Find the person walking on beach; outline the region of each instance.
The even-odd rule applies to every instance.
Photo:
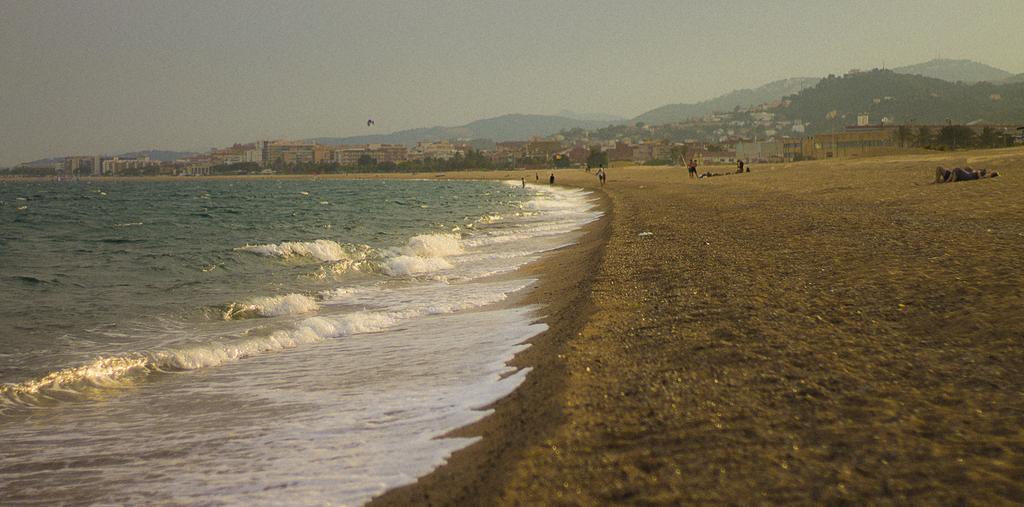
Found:
[[[549,184],[553,185],[555,181],[555,176],[553,172],[552,172],[549,177]]]
[[[523,177],[522,179],[521,177],[522,187],[523,188],[525,188],[525,177]]]
[[[535,173],[535,181],[538,182],[539,182],[539,173]]]
[[[689,177],[694,179],[697,175],[697,167],[696,160],[692,158],[688,165],[688,169]]]

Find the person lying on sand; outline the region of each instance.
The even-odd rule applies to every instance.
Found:
[[[985,168],[977,171],[969,167],[963,168],[958,167],[951,169],[947,169],[939,165],[936,169],[935,183],[951,182],[973,180],[981,179],[987,177],[997,177],[1000,173],[993,171],[990,175]]]

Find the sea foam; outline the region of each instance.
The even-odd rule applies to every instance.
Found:
[[[299,294],[289,294],[284,296],[262,297],[254,298],[244,303],[237,303],[228,305],[223,314],[224,320],[233,320],[255,316],[266,317],[272,317],[288,315],[297,315],[316,311],[319,307],[318,303],[312,298]]]
[[[265,256],[274,256],[287,258],[296,256],[301,257],[310,257],[321,261],[330,262],[352,259],[344,246],[334,241],[323,239],[313,241],[303,242],[285,242],[278,244],[246,245],[235,250],[254,253]]]

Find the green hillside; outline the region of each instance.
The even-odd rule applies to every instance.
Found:
[[[974,84],[954,83],[938,79],[914,75],[900,74],[885,69],[841,76],[829,76],[815,86],[788,97],[776,112],[783,119],[808,121],[813,132],[828,131],[833,123],[826,118],[830,111],[836,111],[839,117],[836,121],[837,126],[854,123],[857,114],[869,112],[872,124],[886,116],[891,123],[944,124],[948,120],[957,125],[981,119],[987,123],[1024,124],[1024,82],[999,85],[983,82]]]

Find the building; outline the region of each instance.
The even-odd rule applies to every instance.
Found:
[[[546,140],[534,139],[526,144],[526,155],[534,159],[549,160],[555,154],[563,150],[561,142],[556,140]]]
[[[243,153],[243,162],[252,163],[262,163],[262,151],[258,148],[252,148],[246,149]]]
[[[211,168],[212,164],[209,162],[195,162],[176,169],[175,174],[178,176],[209,176],[211,172]]]
[[[708,164],[712,165],[719,164],[735,164],[737,159],[736,153],[728,151],[710,151],[701,149],[696,151],[694,158],[697,158],[699,164]]]
[[[457,148],[449,142],[445,141],[438,141],[436,142],[418,142],[415,148],[409,153],[409,157],[415,159],[451,160],[457,154],[465,155],[463,151]]]
[[[666,143],[660,142],[644,142],[632,146],[632,161],[635,163],[643,163],[656,160],[659,161],[668,161],[672,159],[671,146]]]
[[[102,175],[101,157],[97,156],[72,156],[64,158],[63,169],[66,175]]]
[[[261,161],[264,166],[270,166],[277,163],[281,163],[285,165],[293,165],[303,163],[312,163],[314,160],[314,152],[316,145],[308,143],[281,141],[261,141],[258,143],[261,153]]]
[[[329,146],[316,145],[313,150],[313,162],[317,164],[327,163],[333,161],[333,151]]]
[[[620,141],[616,141],[613,147],[607,148],[604,150],[608,155],[609,162],[618,161],[632,161],[633,155],[633,151],[632,146],[628,143]]]
[[[743,160],[746,162],[765,162],[769,160],[765,154],[763,148],[768,143],[762,142],[756,142],[742,141],[734,145],[735,155],[738,160]]]
[[[563,153],[569,158],[571,163],[576,164],[582,164],[586,163],[590,155],[590,149],[581,144],[577,144]]]
[[[341,165],[348,166],[357,165],[362,157],[366,156],[378,163],[399,163],[409,160],[409,151],[406,146],[399,144],[370,144],[366,145],[342,145],[332,147],[330,161],[336,162]]]
[[[848,131],[837,133],[824,133],[802,139],[801,158],[806,159],[815,159],[856,157],[889,154],[899,150],[891,128],[876,128],[874,129],[848,129]]]
[[[213,165],[228,165],[245,162],[245,156],[244,151],[231,149],[225,149],[223,150],[215,150],[209,154],[209,159]]]
[[[106,175],[116,176],[128,170],[135,169],[140,169],[148,167],[159,166],[159,162],[155,160],[151,160],[148,156],[131,159],[121,159],[117,156],[110,159],[103,159],[101,163],[101,174]]]

